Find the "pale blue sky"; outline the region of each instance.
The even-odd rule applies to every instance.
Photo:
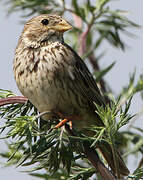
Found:
[[[108,66],[112,61],[117,61],[116,65],[112,70],[106,77],[107,81],[108,81],[115,92],[117,94],[128,81],[129,79],[129,73],[134,71],[135,66],[136,67],[137,79],[139,75],[143,70],[142,47],[143,49],[143,30],[142,28],[137,30],[130,31],[137,35],[137,38],[131,39],[124,36],[124,39],[130,47],[124,52],[111,48],[106,42],[102,48],[102,49],[107,51],[107,55],[103,59],[100,64],[104,67]],[[20,18],[20,13],[16,12],[9,17],[6,17],[6,10],[5,12],[6,7],[4,7],[0,2],[0,41],[1,39],[0,48],[1,55],[0,78],[1,86],[0,88],[5,89],[9,89],[18,94],[19,92],[15,83],[12,70],[12,65],[14,54],[14,50],[16,46],[18,38],[22,30],[23,25],[19,24]],[[113,7],[124,10],[130,10],[129,18],[138,24],[143,25],[143,0],[119,0],[111,3]],[[23,173],[18,173],[19,169],[15,169],[14,167],[6,168],[7,169],[0,168],[0,177],[4,180],[14,179],[27,180],[33,180],[36,178],[30,177]],[[130,111],[134,112],[139,111],[143,106],[142,102],[139,95],[135,95],[137,96],[133,99],[133,103]],[[137,125],[143,126],[143,122],[142,117],[137,121]],[[6,148],[4,144],[5,143],[1,143],[0,152]],[[129,163],[129,167],[133,167],[130,165]]]

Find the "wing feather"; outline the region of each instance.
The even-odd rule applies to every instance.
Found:
[[[101,94],[99,89],[93,76],[88,69],[85,63],[84,62],[72,48],[66,44],[64,44],[71,52],[72,50],[73,57],[70,58],[74,58],[74,61],[72,61],[72,68],[69,69],[71,70],[69,71],[73,71],[68,74],[72,74],[74,78],[70,78],[75,82],[73,83],[77,86],[79,86],[75,89],[79,89],[82,94],[92,103],[94,102],[99,105],[105,106],[105,101],[102,95]]]

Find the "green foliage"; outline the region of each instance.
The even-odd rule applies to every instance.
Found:
[[[37,0],[12,0],[5,2],[9,7],[8,13],[14,12],[17,11],[21,11],[21,10],[26,12],[26,15],[22,17],[29,16],[30,16],[36,13],[51,13],[53,10],[53,6],[54,8],[59,6],[59,4],[53,0],[47,0],[49,1],[45,0],[41,1]],[[26,11],[28,10],[29,12],[27,13]]]
[[[90,137],[84,135],[76,129],[73,129],[75,136],[69,135],[68,132],[68,125],[61,129],[52,129],[59,121],[58,117],[51,121],[43,121],[35,108],[29,101],[24,104],[19,103],[2,106],[0,108],[0,117],[4,119],[4,124],[1,128],[1,136],[4,131],[6,136],[2,137],[11,141],[11,143],[7,143],[9,151],[0,153],[1,156],[8,159],[7,165],[28,166],[33,165],[33,168],[27,171],[32,176],[47,180],[72,179],[76,180],[101,179],[98,174],[88,161],[83,152],[83,142],[90,142],[92,147],[95,149],[98,143],[107,142],[111,144],[113,148],[117,146],[124,155],[125,161],[130,154],[135,155],[139,154],[143,155],[143,140],[142,136],[143,130],[142,128],[135,127],[133,123],[140,113],[136,113],[136,115],[131,115],[130,112],[131,101],[135,94],[142,91],[143,87],[143,75],[141,75],[137,83],[134,82],[135,77],[135,73],[130,77],[129,84],[125,86],[116,98],[111,91],[107,91],[108,87],[111,87],[104,81],[104,77],[114,66],[115,62],[105,68],[101,69],[99,65],[99,60],[102,59],[103,53],[99,56],[98,51],[105,39],[111,45],[116,48],[120,48],[125,51],[126,45],[122,38],[122,34],[129,34],[128,28],[135,28],[139,27],[138,25],[128,19],[125,15],[125,11],[121,10],[112,10],[110,7],[111,0],[96,0],[96,2],[89,0],[73,0],[69,1],[63,0],[45,0],[41,1],[37,0],[0,0],[8,6],[8,12],[9,14],[16,11],[22,11],[22,18],[44,13],[57,13],[63,16],[70,17],[69,21],[75,27],[69,32],[69,36],[66,36],[66,41],[87,60],[88,64],[91,64],[98,84],[104,89],[104,93],[113,101],[104,108],[95,105],[98,114],[104,123],[105,127],[98,127],[94,125],[90,130],[94,132],[96,136]],[[141,159],[134,172],[129,175],[126,179],[141,179],[143,176],[143,170],[141,167],[143,164],[143,160]],[[15,96],[14,92],[0,89],[0,95],[1,101],[8,97]],[[127,124],[129,129],[124,130],[120,129]],[[44,173],[39,170],[44,169]]]
[[[41,120],[37,121],[37,114],[35,117],[36,112],[33,112],[32,104],[27,105],[27,103],[23,105],[18,106],[14,105],[9,105],[1,109],[2,115],[5,114],[4,118],[7,119],[4,127],[1,127],[2,130],[9,129],[4,138],[8,138],[12,139],[12,143],[8,145],[10,151],[1,154],[2,157],[9,158],[8,165],[15,163],[19,166],[19,165],[28,166],[33,164],[35,167],[27,171],[36,171],[41,169],[45,169],[47,173],[43,174],[37,173],[30,173],[31,175],[42,178],[46,180],[50,177],[54,179],[58,178],[69,179],[87,179],[92,176],[95,172],[94,168],[91,168],[90,163],[88,162],[83,154],[82,141],[87,141],[92,142],[92,146],[95,147],[99,143],[105,141],[109,143],[114,145],[123,146],[122,142],[119,142],[119,137],[122,137],[122,141],[128,136],[128,140],[127,144],[135,144],[133,149],[125,153],[125,157],[129,154],[138,152],[142,152],[142,136],[131,131],[124,131],[119,133],[118,130],[129,122],[132,117],[128,112],[131,102],[131,98],[127,101],[128,97],[124,108],[120,108],[122,96],[116,100],[109,106],[105,108],[97,106],[97,112],[104,123],[106,127],[101,127],[93,126],[92,131],[96,132],[96,135],[93,137],[86,137],[88,136],[81,137],[79,132],[75,131],[78,137],[69,136],[65,130],[61,129],[57,130],[51,128],[57,123],[56,119],[52,122],[46,122],[46,128],[40,128],[40,122]],[[128,177],[136,177],[141,176],[141,170],[140,173],[133,174]],[[14,107],[14,115],[11,113],[9,114]],[[23,111],[26,107],[27,111],[24,111],[25,115],[24,116]],[[4,92],[2,92],[2,93],[5,98]],[[120,149],[126,148],[125,146]],[[16,111],[16,117],[14,116]],[[32,116],[28,114],[32,114]]]
[[[16,95],[11,91],[9,90],[6,90],[0,89],[0,98],[4,98],[14,96]]]
[[[96,82],[98,83],[110,70],[114,67],[115,63],[114,61],[113,63],[104,69],[99,71],[95,71],[94,73],[96,77]]]
[[[96,37],[99,38],[98,41],[98,46],[96,44],[96,39],[89,40],[93,42],[87,42],[87,44],[90,44],[90,51],[92,48],[95,52],[95,45],[97,49],[97,47],[102,43],[102,41],[106,39],[109,43],[115,47],[125,49],[125,44],[122,39],[121,41],[120,32],[128,34],[127,33],[127,27],[139,27],[138,25],[129,20],[124,16],[125,12],[126,11],[118,10],[112,10],[107,6],[110,1],[112,0],[99,0],[95,2],[97,3],[92,3],[92,1],[88,0],[80,1],[82,0],[72,0],[71,3],[65,0],[46,0],[42,1],[36,0],[6,0],[5,3],[8,4],[9,9],[8,11],[9,13],[17,11],[23,11],[22,16],[22,17],[26,17],[31,16],[35,14],[50,13],[58,13],[59,15],[63,15],[67,12],[70,16],[71,15],[75,14],[76,15],[82,19],[82,28],[78,28],[80,33],[85,31],[85,28],[89,28],[93,30],[88,32],[88,37],[92,37],[92,35],[96,33]]]

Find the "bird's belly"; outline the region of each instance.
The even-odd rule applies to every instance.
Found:
[[[67,113],[71,114],[73,110],[73,107],[69,97],[64,87],[62,87],[61,82],[58,80],[59,79],[54,77],[53,72],[50,72],[47,74],[43,72],[41,74],[41,71],[36,71],[38,72],[28,72],[24,74],[20,77],[20,80],[17,80],[17,83],[19,88],[23,95],[27,97],[32,104],[41,112],[50,111],[54,111]]]
[[[23,74],[20,78],[16,78],[17,83],[19,88],[23,95],[27,97],[32,104],[37,108],[39,112],[44,112],[48,111],[55,112],[61,112],[68,115],[72,115],[77,115],[77,118],[74,116],[72,120],[73,121],[73,125],[79,128],[79,129],[83,129],[87,127],[89,127],[94,124],[95,117],[92,115],[94,114],[89,112],[88,106],[82,107],[77,103],[77,99],[72,91],[67,93],[67,87],[63,86],[58,78],[53,77],[53,74],[43,74],[45,73],[40,74],[38,74],[42,72],[31,72],[33,73],[28,72]],[[50,118],[49,114],[42,117],[46,120]]]

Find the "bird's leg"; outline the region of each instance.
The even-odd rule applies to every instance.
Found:
[[[53,128],[56,129],[57,129],[63,126],[68,122],[69,122],[70,129],[72,129],[72,120],[73,116],[69,116],[65,117],[62,113],[58,112],[57,114],[61,117],[62,120]]]
[[[72,121],[69,121],[69,127],[72,131]]]
[[[57,124],[54,128],[55,129],[57,129],[63,126],[68,122],[70,121],[66,118],[64,119]]]

